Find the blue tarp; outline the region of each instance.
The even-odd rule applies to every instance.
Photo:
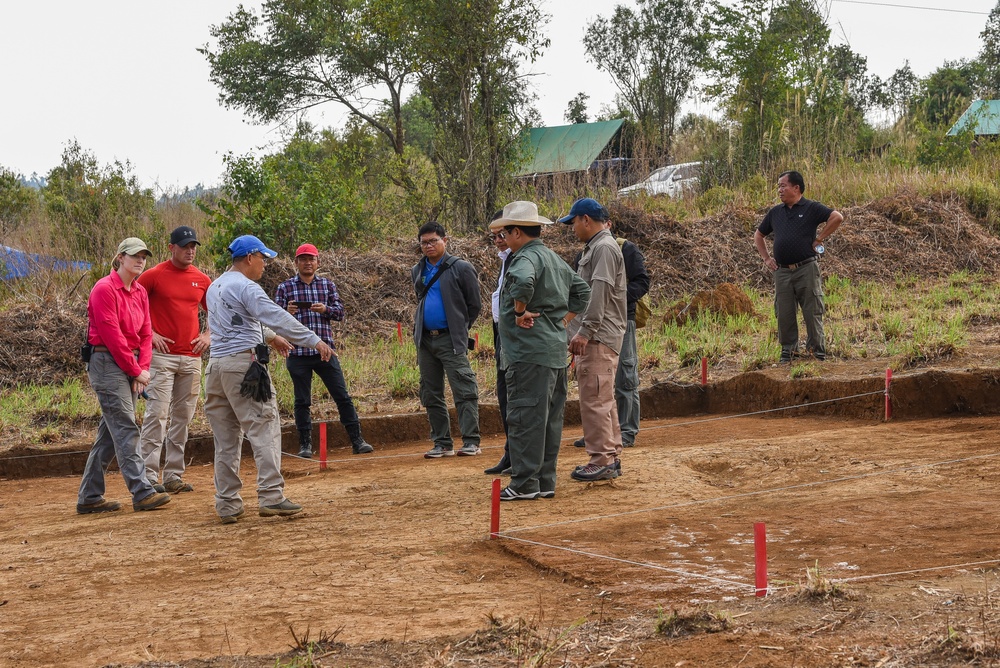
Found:
[[[0,245],[0,280],[11,280],[25,277],[42,270],[68,271],[73,270],[89,270],[92,266],[90,262],[80,261],[70,261],[48,256],[26,252],[18,249]]]

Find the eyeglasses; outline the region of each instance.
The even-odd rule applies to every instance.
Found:
[[[438,244],[442,240],[439,238],[433,238],[435,239],[423,240],[419,240],[419,245],[423,247],[432,247]]]
[[[499,232],[489,234],[489,238],[492,242],[499,238],[500,239],[506,239],[506,233],[502,231],[497,231]]]
[[[262,253],[256,253],[254,254],[261,258],[265,265],[269,264],[271,260],[272,259],[267,257]]]

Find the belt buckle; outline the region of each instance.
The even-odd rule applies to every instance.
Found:
[[[788,265],[788,269],[793,270],[797,269],[803,263],[794,263]]]
[[[436,337],[440,335],[441,334],[440,330],[435,329],[433,330],[428,330],[430,334],[432,337]]]

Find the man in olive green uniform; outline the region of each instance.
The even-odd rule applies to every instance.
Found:
[[[503,343],[502,358],[508,390],[508,437],[512,469],[510,485],[501,492],[501,500],[529,500],[555,497],[556,463],[561,439],[567,387],[567,347],[566,324],[587,307],[591,288],[557,255],[539,240],[542,225],[552,225],[552,220],[539,216],[535,203],[519,201],[506,205],[501,217],[490,224],[490,231],[503,234],[512,252],[500,297],[500,318],[498,326]]]

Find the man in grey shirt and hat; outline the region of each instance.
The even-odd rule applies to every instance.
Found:
[[[205,409],[215,440],[215,508],[223,524],[235,523],[244,513],[239,472],[242,443],[245,434],[252,447],[257,468],[257,489],[260,516],[290,516],[302,511],[302,506],[287,499],[283,494],[284,480],[280,470],[281,448],[281,426],[272,385],[270,398],[263,401],[241,395],[241,385],[250,365],[256,361],[255,347],[265,340],[265,325],[298,346],[317,349],[324,362],[336,353],[321,338],[272,301],[257,282],[263,275],[266,263],[278,255],[255,236],[245,235],[235,239],[228,248],[232,256],[232,266],[211,284],[206,294],[211,335],[210,360],[206,368]]]

